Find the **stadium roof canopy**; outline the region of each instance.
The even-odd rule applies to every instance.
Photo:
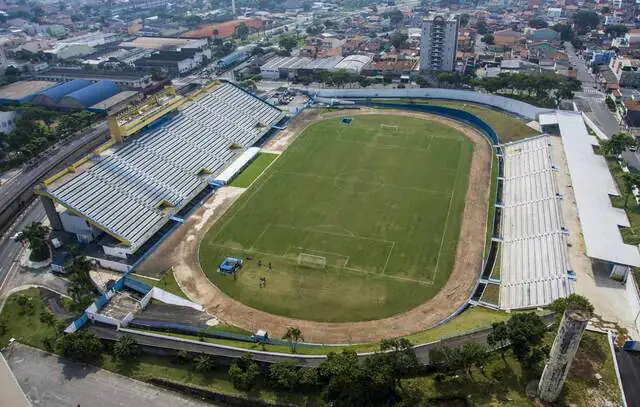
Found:
[[[52,107],[57,105],[63,97],[85,87],[89,86],[92,82],[85,80],[71,80],[73,81],[65,82],[52,88],[47,89],[41,92],[33,98],[33,103],[37,105],[51,106]]]
[[[108,80],[102,80],[68,94],[61,98],[58,104],[61,107],[81,109],[89,108],[95,104],[111,97],[120,92],[120,87],[115,82]]]
[[[586,247],[586,252],[589,257],[607,262],[629,266],[640,266],[640,253],[636,246],[625,244],[620,233],[619,226],[629,227],[630,223],[624,210],[612,206],[610,195],[619,196],[618,188],[610,172],[605,158],[594,153],[593,146],[599,144],[596,138],[589,135],[580,113],[557,111],[556,115],[571,175],[572,183]]]
[[[184,108],[176,116],[92,156],[70,172],[41,187],[38,192],[53,199],[63,206],[120,241],[133,253],[141,247],[175,215],[204,190],[243,150],[232,147],[236,144],[245,148],[251,146],[283,118],[283,112],[231,83],[224,83]]]

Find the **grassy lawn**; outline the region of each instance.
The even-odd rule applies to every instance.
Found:
[[[286,402],[295,405],[315,405],[318,396],[314,395],[308,396],[271,390],[263,382],[259,382],[249,393],[236,389],[228,378],[226,365],[218,365],[213,371],[202,373],[194,370],[190,363],[181,363],[177,360],[170,357],[164,357],[149,355],[142,355],[136,360],[124,363],[114,358],[108,354],[104,354],[100,363],[100,367],[142,381],[149,381],[153,379],[162,379],[210,391],[247,399],[260,401],[274,404]]]
[[[55,330],[54,325],[47,325],[40,321],[40,315],[48,311],[40,296],[38,288],[31,288],[9,296],[0,317],[6,329],[3,335],[0,335],[0,348],[4,348],[12,337],[24,344],[39,348],[46,349],[44,342],[48,339],[55,339]],[[25,306],[21,306],[18,301],[19,294],[25,296],[29,305]]]
[[[501,245],[499,245],[498,252],[497,250],[494,266],[490,275],[490,278],[493,279],[500,280],[501,278]]]
[[[499,170],[499,166],[497,157],[495,155],[495,151],[492,154],[492,161],[491,184],[489,203],[487,214],[487,229],[486,233],[485,254],[485,260],[488,255],[490,250],[491,239],[493,236],[493,220],[495,212],[495,205],[497,193],[497,186],[498,182],[497,179]]]
[[[404,103],[427,104],[443,106],[466,111],[477,116],[491,126],[503,143],[519,140],[540,134],[537,131],[527,126],[525,121],[514,116],[479,105],[475,105],[471,103],[455,102],[444,100],[427,100],[416,99],[412,100],[394,100],[394,103]]]
[[[278,156],[277,154],[265,153],[259,153],[253,162],[246,168],[231,182],[230,186],[246,188],[249,187]]]
[[[487,284],[481,299],[482,301],[487,302],[491,304],[499,305],[499,294],[500,286],[497,284]]]
[[[168,269],[162,276],[159,280],[154,279],[145,277],[140,275],[131,275],[132,278],[138,280],[147,284],[153,287],[157,287],[185,299],[189,299],[184,293],[179,286],[174,277],[172,269]]]
[[[441,380],[437,380],[437,376],[433,375],[404,381],[404,386],[420,394],[423,401],[435,401],[450,398],[459,398],[468,400],[466,405],[481,406],[540,406],[525,396],[525,386],[538,376],[532,376],[531,372],[524,371],[509,351],[505,362],[497,356],[486,365],[484,374],[477,369],[473,369],[471,378],[462,374],[455,378],[448,376]],[[592,406],[619,405],[621,398],[618,390],[612,358],[605,335],[586,331],[574,361],[560,399],[553,405],[564,406]],[[593,376],[598,372],[604,378],[600,384]]]
[[[435,295],[447,280],[453,267],[467,186],[472,144],[462,133],[446,125],[415,118],[376,115],[356,118],[346,127],[337,119],[322,120],[308,128],[232,207],[204,238],[200,248],[200,261],[207,276],[226,293],[252,307],[276,314],[317,321],[338,322],[380,319],[413,308]],[[251,256],[235,279],[217,272],[217,267],[226,256],[244,258]],[[298,262],[300,255],[324,263],[324,268]],[[266,277],[266,287],[260,287],[259,280]]]
[[[511,354],[507,353],[506,362],[496,356],[486,365],[484,374],[475,368],[471,378],[463,374],[441,378],[434,374],[403,380],[403,388],[410,390],[419,401],[416,405],[439,405],[432,402],[459,397],[476,406],[536,406],[525,395],[525,388],[529,381],[536,378],[532,372],[524,371]],[[116,360],[107,349],[100,359],[94,362],[97,366],[143,381],[162,379],[233,396],[272,403],[287,403],[293,405],[324,405],[317,394],[308,395],[274,391],[263,380],[249,394],[235,389],[227,376],[227,366],[219,364],[210,372],[203,373],[195,371],[191,363],[177,358],[143,354],[135,360],[123,361]],[[612,356],[605,335],[591,332],[585,332],[558,405],[588,406],[601,405],[619,405],[621,398],[617,385]],[[1,316],[8,331],[0,338],[0,345],[4,346],[12,336],[18,341],[45,350],[44,339],[55,337],[53,326],[40,323],[40,314],[46,309],[37,289],[29,289],[9,297]],[[451,321],[436,328],[410,337],[415,343],[428,342],[507,319],[508,314],[479,308],[472,308]],[[351,347],[357,351],[375,350],[378,346],[371,344]],[[26,296],[32,306],[19,306],[18,294]],[[596,373],[602,376],[601,382],[594,378]],[[553,335],[549,334],[546,342],[551,343]]]
[[[440,339],[458,335],[462,333],[491,326],[492,323],[505,321],[509,318],[509,314],[480,307],[472,307],[453,319],[445,323],[426,331],[416,333],[406,336],[414,345],[423,344],[432,342]],[[247,349],[283,353],[291,353],[288,346],[267,345],[263,346],[258,344],[214,338],[201,338],[191,335],[172,333],[161,333],[153,331],[156,334],[162,334],[211,343],[237,347]],[[299,347],[296,352],[300,354],[317,355],[321,355],[326,354],[332,351],[338,352],[346,348],[359,352],[372,352],[378,350],[380,344],[376,343],[370,343],[348,346]]]
[[[624,173],[617,160],[613,158],[607,158],[607,162],[610,170],[616,182],[621,195],[620,197],[611,196],[612,205],[617,208],[621,208],[626,210],[631,226],[628,228],[621,228],[621,232],[624,242],[628,244],[636,245],[640,244],[640,208],[631,194],[625,208],[625,197],[629,192],[625,183],[622,179]]]

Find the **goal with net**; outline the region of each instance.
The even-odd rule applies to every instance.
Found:
[[[322,256],[313,255],[305,253],[299,253],[298,258],[298,265],[307,267],[312,268],[322,269],[326,268],[326,257]]]
[[[380,124],[381,129],[385,130],[392,133],[396,133],[398,131],[399,127],[396,125],[394,125]]]

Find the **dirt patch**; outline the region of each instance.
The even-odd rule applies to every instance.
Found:
[[[363,109],[358,111],[350,110],[348,115],[383,114],[421,118],[448,125],[465,134],[474,145],[465,205],[454,268],[447,282],[437,295],[416,308],[382,320],[347,323],[327,323],[301,320],[270,314],[247,306],[226,295],[208,280],[200,266],[199,259],[199,244],[206,233],[238,197],[242,189],[225,187],[220,190],[170,238],[161,247],[148,261],[151,265],[158,256],[174,267],[176,280],[187,296],[193,301],[203,305],[207,312],[228,323],[250,331],[260,328],[265,329],[274,337],[280,337],[289,326],[298,326],[304,334],[307,341],[322,343],[351,343],[374,342],[384,338],[396,337],[431,328],[465,304],[474,288],[482,266],[490,185],[491,149],[486,139],[474,130],[451,120],[434,115],[388,110]],[[264,149],[280,152],[308,126],[316,120],[342,116],[344,112],[339,111],[321,114],[319,110],[312,109],[300,115],[281,135],[268,142]]]

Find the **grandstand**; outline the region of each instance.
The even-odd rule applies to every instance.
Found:
[[[555,171],[551,159],[550,140],[548,135],[541,136],[503,145],[504,167],[501,236],[502,240],[500,307],[504,309],[521,309],[532,308],[546,305],[558,298],[568,296],[573,290],[573,281],[567,276],[570,269],[567,252],[566,232],[564,228]]]
[[[241,153],[259,139],[284,117],[281,111],[230,83],[222,83],[185,107],[171,118],[150,129],[145,130],[118,143],[112,141],[111,146],[94,154],[69,172],[43,185],[38,191],[44,198],[52,199],[65,209],[56,217],[49,208],[47,213],[54,228],[76,234],[80,241],[95,241],[103,232],[117,239],[119,253],[131,255],[141,247],[173,217],[209,186],[215,178]],[[112,251],[105,247],[105,253]]]

